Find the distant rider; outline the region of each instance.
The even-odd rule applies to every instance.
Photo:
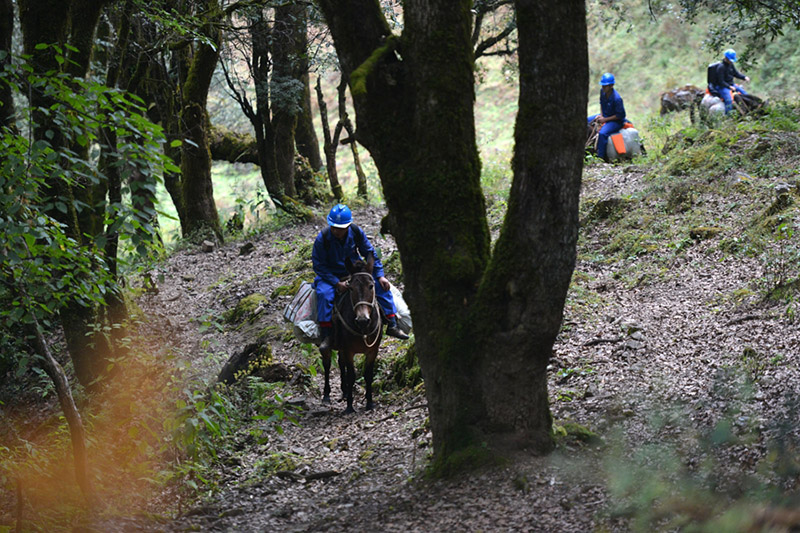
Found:
[[[343,281],[348,275],[345,265],[345,258],[349,256],[352,261],[361,260],[366,261],[370,256],[374,258],[373,275],[375,282],[376,298],[387,320],[386,334],[404,340],[410,338],[397,326],[396,309],[390,288],[390,284],[384,275],[382,264],[364,231],[353,223],[351,210],[345,204],[337,204],[330,211],[327,217],[328,227],[321,231],[315,239],[312,250],[312,262],[316,277],[314,283],[317,299],[317,317],[323,339],[319,349],[326,350],[331,348],[332,316],[335,293],[347,291],[347,286]]]
[[[729,49],[724,52],[723,60],[719,62],[713,68],[709,68],[708,78],[708,86],[710,94],[721,97],[725,104],[725,113],[729,114],[733,108],[732,90],[734,89],[742,94],[748,94],[741,85],[734,84],[734,78],[750,82],[750,78],[737,70],[734,64],[737,60],[736,50]]]
[[[598,133],[597,156],[608,162],[607,153],[607,144],[610,136],[622,129],[625,121],[625,111],[623,100],[617,91],[614,89],[615,79],[614,75],[610,73],[606,73],[602,75],[600,82],[601,87],[600,98],[601,113],[588,117],[586,122],[590,124],[596,118],[602,125]]]

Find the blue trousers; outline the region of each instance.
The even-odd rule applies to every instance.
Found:
[[[318,277],[314,280],[314,286],[317,298],[317,322],[323,325],[331,323],[335,294],[335,287]],[[384,290],[382,286],[375,280],[376,299],[386,317],[393,317],[396,313],[396,309],[391,291]]]
[[[719,95],[723,100],[725,104],[725,113],[728,114],[732,111],[733,107],[732,105],[733,101],[731,90],[730,88],[717,85],[710,85],[709,87],[711,92]],[[739,93],[744,94],[748,94],[741,85],[735,84],[734,86]]]
[[[605,122],[598,133],[597,154],[599,158],[605,159],[607,151],[607,144],[610,136],[615,133],[621,130],[623,125],[621,122],[614,121],[610,122]],[[587,124],[600,115],[595,114],[587,118]]]

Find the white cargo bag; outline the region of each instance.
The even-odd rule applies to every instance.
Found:
[[[286,320],[293,324],[293,332],[295,336],[300,342],[318,344],[321,340],[321,334],[320,329],[316,321],[316,293],[311,282],[303,282],[300,287],[297,293],[292,300],[286,307],[283,315]]]
[[[609,136],[607,147],[607,156],[610,161],[621,159],[630,159],[635,156],[641,154],[641,143],[638,132],[635,128],[628,127],[622,129],[618,132]],[[625,152],[621,154],[616,149],[613,138],[620,135],[624,144]]]
[[[404,333],[408,334],[412,327],[412,321],[409,307],[408,306],[403,298],[401,291],[395,286],[390,284],[390,289],[396,308],[396,315],[398,326]]]

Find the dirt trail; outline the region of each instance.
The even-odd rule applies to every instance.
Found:
[[[599,444],[581,445],[569,439],[549,458],[520,455],[504,466],[457,479],[429,481],[421,474],[431,447],[422,393],[379,399],[376,411],[363,412],[363,395],[357,396],[358,414],[343,416],[341,403],[327,408],[320,404],[321,376],[315,378],[310,394],[295,399],[306,407],[298,426],[286,425],[285,433],[263,446],[253,445],[230,473],[222,491],[210,502],[159,528],[168,531],[501,531],[572,532],[629,530],[626,518],[611,513],[605,467],[617,459]],[[800,332],[769,308],[742,310],[729,295],[751,283],[763,268],[753,259],[724,257],[711,241],[701,241],[679,256],[661,276],[630,286],[630,280],[620,280],[612,267],[596,262],[579,262],[577,270],[586,276],[579,284],[600,296],[591,312],[565,316],[565,327],[556,344],[549,375],[552,410],[558,426],[573,421],[594,430],[609,444],[620,431],[630,445],[629,454],[647,444],[683,442],[688,450],[697,444],[688,437],[701,433],[736,410],[734,421],[759,434],[764,442],[772,434],[774,414],[786,409],[782,399],[800,378]],[[158,295],[142,302],[143,311],[161,318],[167,333],[181,352],[195,359],[199,372],[214,373],[222,354],[229,355],[246,343],[240,332],[219,333],[214,327],[201,334],[191,317],[218,317],[245,295],[258,291],[267,296],[287,279],[261,274],[289,260],[292,247],[282,245],[312,239],[320,227],[308,224],[260,236],[251,255],[241,257],[233,244],[211,253],[186,252],[169,260]],[[600,165],[591,168],[584,195],[599,198],[642,190],[641,171]],[[249,482],[243,480],[277,452],[294,457],[293,472]],[[747,354],[757,354],[757,380],[747,394],[730,381],[730,369],[748,370]],[[356,221],[375,239],[383,210],[372,208],[355,211]],[[734,469],[754,464],[759,454],[732,446],[725,458]],[[300,359],[296,341],[273,345],[276,359],[291,363]],[[285,298],[268,302],[265,315],[279,324]],[[386,251],[394,247],[389,237],[375,243]],[[205,347],[211,346],[218,357],[208,359]],[[589,228],[585,241],[591,245],[595,237]],[[654,425],[655,417],[669,422]]]

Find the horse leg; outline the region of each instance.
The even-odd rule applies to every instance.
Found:
[[[323,394],[322,403],[326,404],[330,404],[330,378],[331,356],[331,350],[324,350],[326,351],[321,351],[323,367],[324,369],[324,389]]]
[[[347,357],[341,350],[337,355],[338,359],[338,363],[340,371],[340,375],[341,389],[342,393],[341,400],[346,400],[346,388],[347,364],[346,366]]]
[[[374,407],[372,396],[372,387],[375,362],[377,355],[377,349],[375,350],[370,350],[369,353],[365,354],[365,368],[364,375],[365,379],[366,401],[366,410],[372,410]]]
[[[345,414],[355,413],[353,406],[353,391],[355,380],[354,354],[347,352],[344,363],[340,363],[345,367],[345,371],[342,375],[342,382],[343,394],[347,403]]]

